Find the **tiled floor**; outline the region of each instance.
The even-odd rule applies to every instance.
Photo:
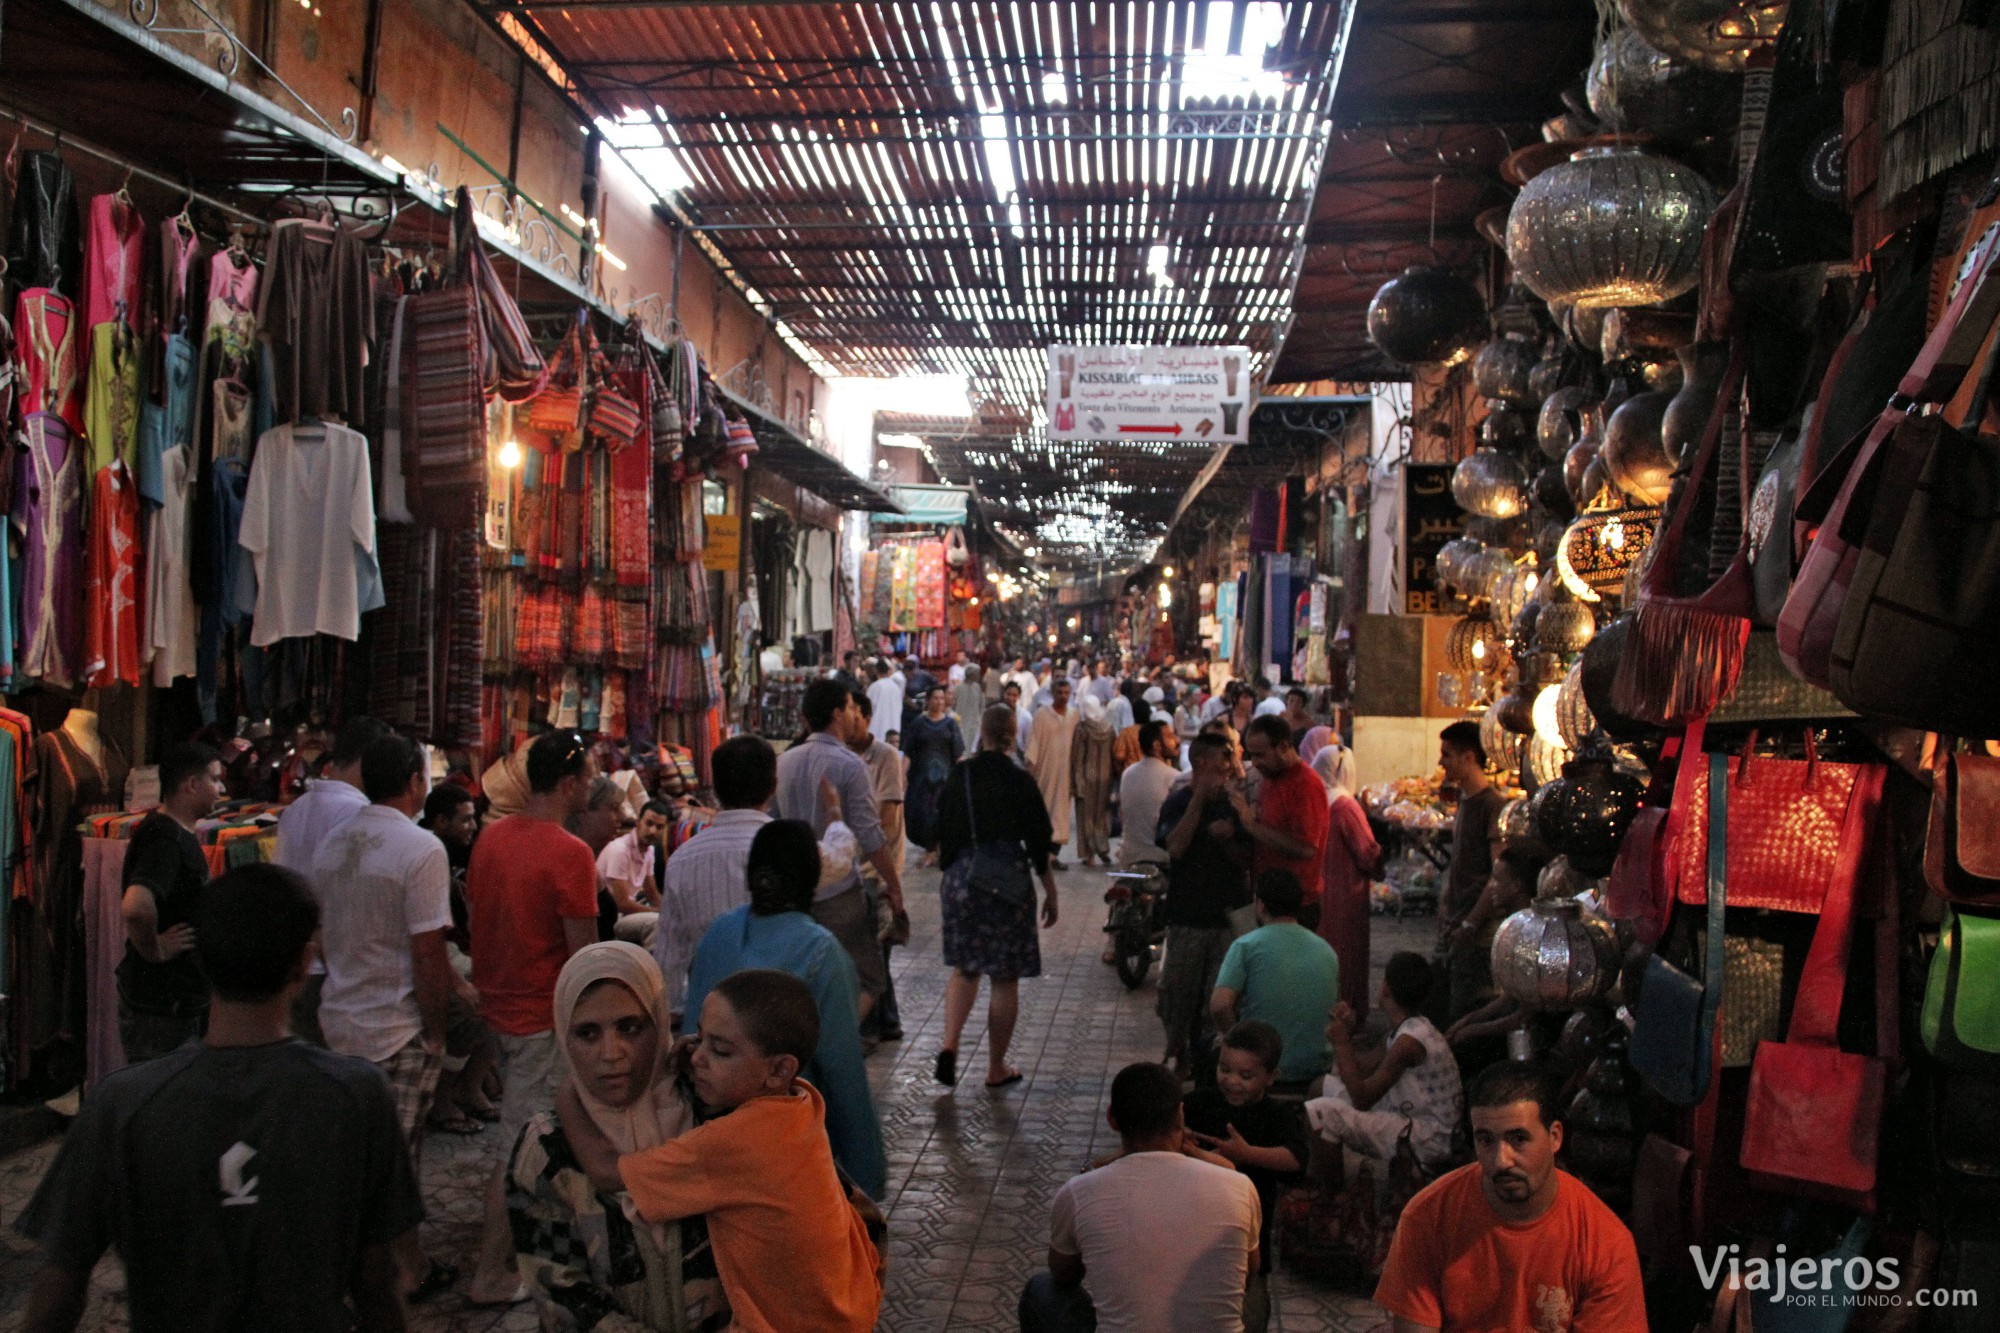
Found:
[[[1044,976],[1022,984],[1021,1017],[1011,1058],[1027,1075],[1023,1083],[998,1093],[984,1090],[983,999],[959,1061],[966,1076],[954,1090],[939,1087],[930,1075],[942,1028],[945,972],[938,956],[935,871],[909,876],[914,940],[894,961],[907,1036],[869,1059],[889,1152],[890,1267],[881,1327],[886,1330],[1005,1330],[1015,1328],[1015,1301],[1028,1276],[1045,1261],[1049,1200],[1070,1174],[1117,1143],[1102,1117],[1111,1077],[1129,1061],[1158,1057],[1161,1047],[1152,983],[1129,993],[1100,961],[1103,878],[1074,868],[1062,876],[1062,921],[1043,936]],[[433,1135],[427,1143],[423,1176],[430,1216],[424,1234],[433,1253],[453,1259],[469,1256],[476,1243],[480,1191],[498,1140]],[[1280,1271],[1273,1275],[1273,1333],[1372,1333],[1387,1326],[1375,1306],[1301,1283]],[[498,1312],[472,1309],[455,1293],[421,1309],[410,1326],[425,1333],[526,1333],[537,1325],[528,1307]],[[35,1264],[34,1247],[7,1229],[0,1236],[0,1333],[18,1329]],[[52,1142],[0,1160],[0,1223],[12,1224],[55,1151]],[[123,1283],[114,1259],[100,1265],[86,1329],[124,1329]],[[1377,919],[1372,951],[1376,972],[1394,947],[1425,947],[1431,924]]]

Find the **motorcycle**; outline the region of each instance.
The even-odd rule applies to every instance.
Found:
[[[1140,988],[1157,958],[1164,940],[1165,928],[1161,910],[1166,894],[1166,868],[1144,862],[1132,869],[1109,872],[1111,883],[1104,896],[1111,912],[1105,929],[1111,936],[1117,974],[1128,989]]]

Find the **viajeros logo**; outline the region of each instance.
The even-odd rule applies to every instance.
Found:
[[[1842,1254],[1790,1257],[1784,1244],[1774,1246],[1771,1256],[1745,1255],[1738,1244],[1715,1247],[1688,1246],[1700,1283],[1711,1292],[1728,1285],[1753,1294],[1767,1303],[1812,1307],[1890,1307],[1905,1304],[1899,1260],[1893,1257],[1872,1258]],[[1977,1308],[1979,1295],[1975,1289],[1923,1288],[1908,1296],[1909,1303],[1926,1308]]]

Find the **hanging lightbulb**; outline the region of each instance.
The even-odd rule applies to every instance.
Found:
[[[1478,639],[1473,642],[1470,652],[1473,658],[1477,661],[1483,662],[1487,654],[1487,645],[1483,639]]]
[[[1162,609],[1169,609],[1172,604],[1172,585],[1162,584],[1159,590],[1159,604]]]
[[[1167,579],[1173,579],[1175,572],[1172,566],[1166,566],[1163,571],[1163,577]]]
[[[503,442],[498,453],[498,462],[502,468],[512,470],[520,467],[523,460],[522,451],[517,441],[510,437]]]

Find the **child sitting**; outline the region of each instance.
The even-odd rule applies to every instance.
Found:
[[[1283,1054],[1281,1034],[1268,1023],[1251,1020],[1236,1023],[1221,1040],[1215,1088],[1199,1088],[1185,1095],[1183,1106],[1188,1136],[1206,1152],[1199,1155],[1242,1172],[1257,1189],[1262,1215],[1259,1271],[1251,1277],[1246,1294],[1244,1320],[1247,1333],[1258,1333],[1268,1322],[1269,1305],[1264,1276],[1271,1270],[1271,1232],[1277,1213],[1277,1195],[1281,1178],[1296,1176],[1305,1169],[1309,1147],[1305,1120],[1298,1103],[1270,1099]]]
[[[626,1190],[644,1220],[656,1223],[705,1214],[717,1267],[734,1315],[732,1328],[760,1333],[805,1329],[867,1333],[875,1324],[882,1296],[875,1248],[836,1171],[826,1134],[824,1101],[815,1089],[796,1075],[817,1048],[819,1020],[809,988],[788,973],[753,968],[716,982],[703,1004],[690,1067],[696,1096],[718,1117],[656,1147],[620,1157],[567,1086],[557,1103],[563,1130],[593,1185],[603,1192]]]
[[[1391,1026],[1389,1040],[1381,1052],[1355,1052],[1352,1014],[1345,1002],[1335,1007],[1328,1030],[1335,1052],[1335,1072],[1327,1081],[1327,1095],[1306,1102],[1305,1111],[1317,1133],[1365,1156],[1386,1162],[1394,1158],[1401,1135],[1409,1132],[1413,1154],[1426,1169],[1436,1170],[1450,1159],[1452,1133],[1464,1109],[1459,1068],[1444,1037],[1420,1011],[1434,983],[1430,962],[1414,952],[1400,952],[1388,959],[1380,999]]]

